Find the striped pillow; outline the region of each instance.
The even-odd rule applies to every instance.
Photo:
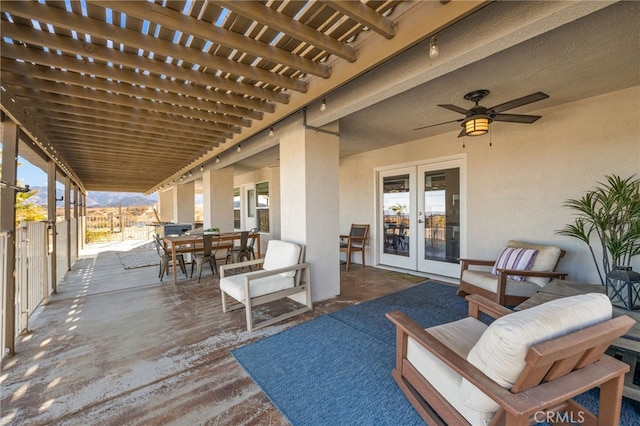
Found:
[[[526,271],[530,270],[534,262],[538,250],[533,249],[518,248],[508,246],[503,249],[493,267],[491,273],[498,276],[498,269],[524,270]],[[526,277],[509,275],[508,278],[515,281],[524,281]]]

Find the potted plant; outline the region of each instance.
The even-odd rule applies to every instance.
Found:
[[[574,210],[576,215],[575,220],[557,233],[576,238],[588,245],[602,284],[611,271],[620,266],[630,266],[633,257],[640,255],[640,180],[633,175],[625,179],[615,175],[606,176],[606,182],[597,184],[596,188],[587,192],[580,199],[570,199],[565,202],[564,206]],[[593,244],[598,244],[602,254],[601,265],[597,261]]]

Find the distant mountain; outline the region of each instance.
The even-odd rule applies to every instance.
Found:
[[[157,194],[146,196],[137,193],[117,192],[105,192],[89,191],[87,197],[87,207],[112,207],[120,205],[124,207],[135,206],[145,206],[157,203]],[[32,190],[38,190],[38,193],[29,199],[37,205],[47,205],[48,187],[31,187]],[[64,190],[56,189],[56,198],[60,199],[64,194]],[[56,206],[60,207],[64,206],[64,202],[58,201]]]

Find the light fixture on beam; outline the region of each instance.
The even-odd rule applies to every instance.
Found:
[[[437,39],[434,35],[430,40],[429,54],[430,58],[434,58],[438,56],[439,54],[439,48],[437,43]]]
[[[274,130],[272,126],[269,131],[269,137],[273,137],[274,135]]]
[[[215,162],[218,163],[220,162],[220,157],[218,156],[220,155],[216,156]]]
[[[241,144],[239,144],[236,149],[236,150],[239,154],[242,150]]]
[[[320,111],[322,112],[326,111],[327,108],[326,103],[326,99],[323,99],[320,107]]]

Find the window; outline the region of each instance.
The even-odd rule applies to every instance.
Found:
[[[259,232],[269,232],[269,210],[270,204],[269,187],[269,183],[267,180],[266,182],[256,183],[256,208],[258,220],[258,226]]]
[[[240,229],[241,227],[241,212],[240,208],[241,204],[240,199],[241,201],[240,193],[240,189],[241,188],[237,187],[233,189],[234,193],[233,197],[234,219],[234,228],[236,229]]]

